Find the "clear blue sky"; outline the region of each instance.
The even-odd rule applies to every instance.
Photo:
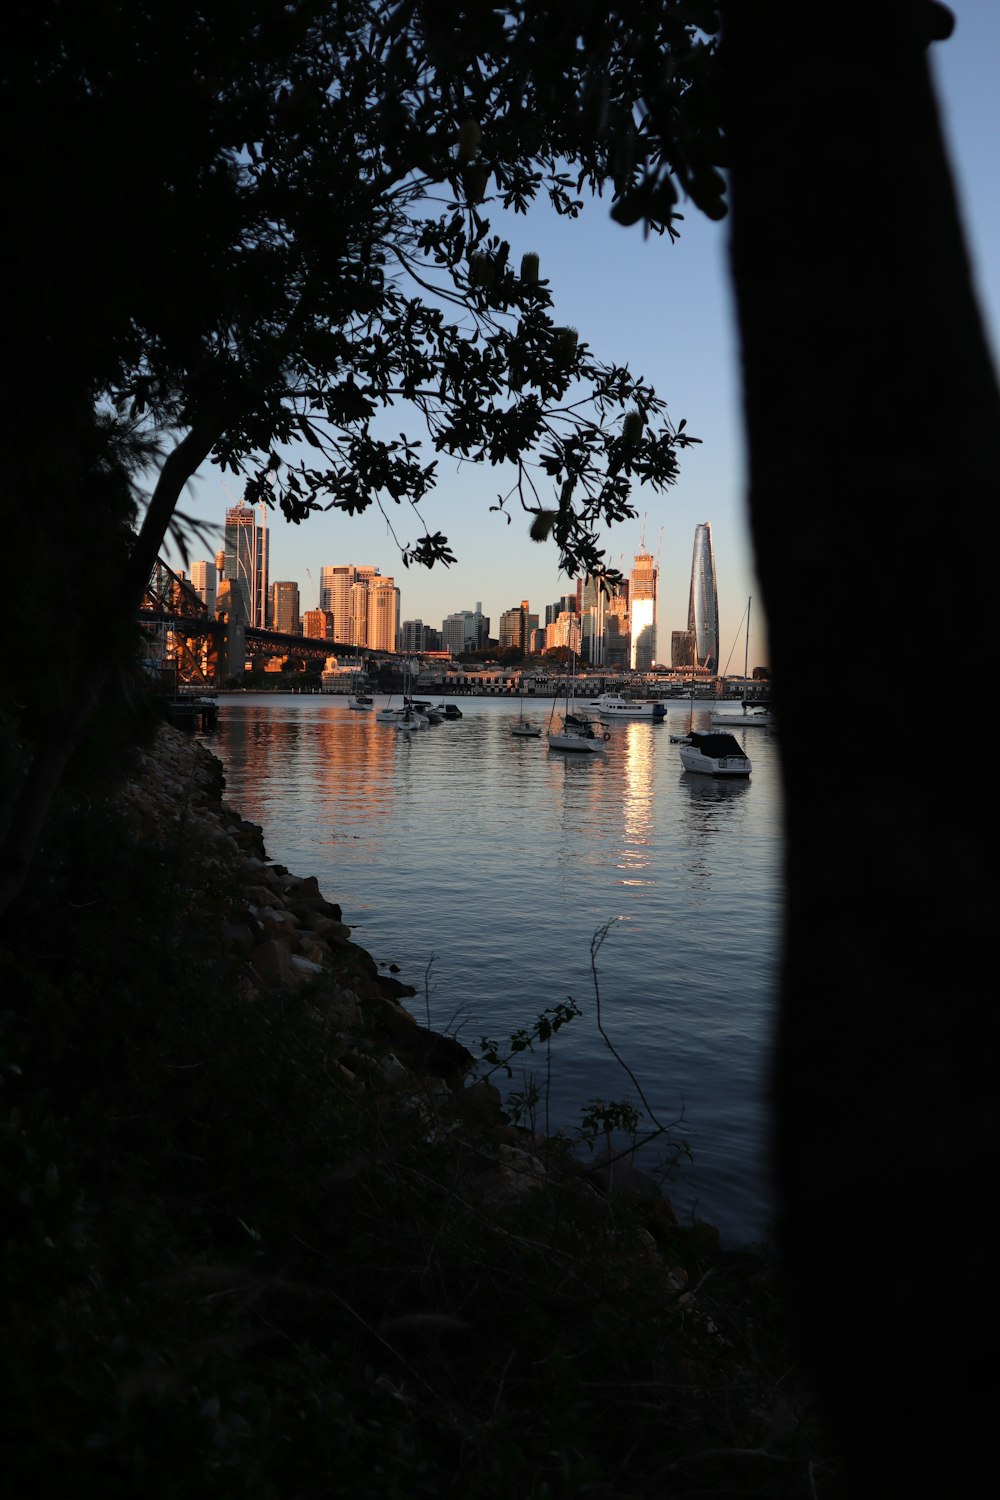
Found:
[[[542,274],[553,284],[557,320],[576,327],[598,355],[644,374],[703,444],[683,454],[680,480],[665,495],[635,491],[639,519],[607,535],[608,557],[627,572],[644,526],[647,547],[660,557],[660,659],[669,658],[669,631],[685,626],[692,545],[696,522],[712,521],[717,561],[721,617],[720,666],[743,670],[742,618],[748,596],[753,595],[750,665],[767,661],[766,627],[746,524],[734,322],[726,274],[726,224],[710,224],[691,209],[678,244],[611,224],[606,201],[589,204],[579,220],[566,223],[543,208],[505,228],[515,261],[525,249],[539,252]],[[400,584],[402,615],[439,627],[445,614],[481,603],[496,628],[500,613],[526,597],[538,611],[570,587],[557,571],[554,547],[531,543],[521,510],[514,508],[511,523],[488,510],[501,486],[497,472],[476,465],[450,468],[440,464],[438,491],[421,506],[427,530],[446,532],[460,561],[450,569],[403,569],[384,520],[376,512],[355,518],[325,513],[296,528],[275,516],[271,533],[271,580],[291,578],[301,585],[303,608],[316,604],[306,569],[318,584],[320,566],[348,562],[373,564]],[[1000,130],[1000,9],[994,0],[958,0],[956,34],[932,51],[940,101],[982,300],[995,351],[1000,323],[1000,198],[996,183]],[[182,508],[220,527],[231,499],[218,472],[206,465]],[[400,542],[413,541],[420,529],[411,511],[394,511]],[[399,428],[418,436],[418,419],[400,414]]]

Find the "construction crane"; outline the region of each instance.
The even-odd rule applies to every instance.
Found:
[[[307,565],[306,570],[315,598],[315,608],[320,609],[320,598],[319,593],[311,572],[311,570]]]

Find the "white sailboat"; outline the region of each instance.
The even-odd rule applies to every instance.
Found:
[[[742,727],[759,727],[768,728],[773,726],[774,719],[768,706],[757,706],[747,698],[748,672],[748,655],[750,620],[752,595],[748,599],[746,615],[745,653],[743,689],[741,704],[742,712],[738,714],[732,711],[713,711],[711,715],[711,725],[719,727],[727,728]]]
[[[511,725],[510,732],[513,737],[522,738],[540,738],[542,732],[540,727],[525,719],[523,709],[523,672],[519,679],[520,696],[519,701],[519,718]]]
[[[359,658],[355,644],[355,670],[352,680],[351,691],[348,702],[348,709],[358,711],[371,711],[373,707],[373,700],[370,695],[363,691],[364,681],[359,670]]]
[[[548,749],[563,752],[589,754],[606,754],[606,741],[610,740],[610,736],[598,723],[596,727],[587,716],[575,713],[570,706],[575,700],[575,659],[574,655],[566,688],[566,706],[561,730],[552,730],[552,717],[555,712],[555,698],[553,704],[547,737]]]

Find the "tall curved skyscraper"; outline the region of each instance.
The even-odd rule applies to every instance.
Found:
[[[719,650],[719,619],[717,589],[711,523],[699,523],[695,529],[688,620],[688,630],[693,634],[695,663],[713,674],[718,672]]]

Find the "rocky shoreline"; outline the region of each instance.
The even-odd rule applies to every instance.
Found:
[[[476,1139],[477,1192],[488,1199],[505,1199],[522,1192],[534,1192],[549,1179],[564,1186],[569,1177],[577,1201],[588,1199],[591,1216],[615,1199],[641,1206],[644,1251],[658,1260],[657,1233],[682,1233],[670,1203],[657,1182],[625,1157],[586,1162],[546,1149],[549,1143],[506,1119],[499,1089],[486,1080],[470,1081],[475,1059],[461,1043],[421,1025],[402,1002],[417,992],[381,970],[367,950],[353,942],[339,905],[323,896],[315,876],[298,876],[267,856],[263,827],[247,820],[224,800],[224,769],[202,742],[165,725],[152,746],[139,753],[135,771],[123,790],[123,800],[136,819],[179,834],[203,848],[206,879],[230,883],[231,909],[218,934],[223,949],[238,971],[239,990],[248,1004],[266,992],[301,991],[304,1013],[333,1030],[328,1062],[347,1085],[384,1088],[398,1100],[409,1095],[422,1118],[452,1135],[469,1121]],[[719,1254],[718,1232],[711,1225],[699,1223],[682,1232],[703,1256]],[[683,1265],[663,1261],[663,1292],[684,1301],[689,1274]],[[495,1156],[483,1151],[483,1129],[494,1137]]]

